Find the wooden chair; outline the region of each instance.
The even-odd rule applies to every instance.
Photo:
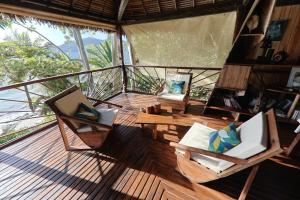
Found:
[[[189,101],[189,96],[191,85],[192,77],[192,73],[184,73],[178,72],[176,73],[167,73],[166,79],[164,83],[160,89],[156,92],[158,99],[158,101],[162,104],[160,105],[171,106],[173,109],[183,111],[185,112]],[[183,94],[173,94],[169,93],[169,85],[168,85],[172,80],[179,81],[185,81],[184,87],[183,90]]]
[[[108,102],[84,96],[81,90],[76,86],[72,86],[72,87],[64,91],[49,99],[45,102],[55,114],[58,122],[58,124],[64,144],[66,151],[87,150],[91,150],[100,148],[104,142],[109,132],[111,131],[119,109],[109,107],[113,106],[121,108],[122,106]],[[77,109],[80,103],[83,103],[89,107],[93,108],[102,103],[107,104],[109,108],[96,108],[101,114],[100,118],[98,122],[77,118],[73,116]],[[64,125],[65,124],[89,147],[77,146],[70,146]],[[88,100],[96,102],[94,105]]]
[[[180,173],[191,181],[197,183],[204,183],[225,177],[231,175],[252,166],[252,170],[249,175],[239,198],[244,200],[256,175],[260,163],[282,152],[280,145],[274,111],[270,110],[266,113],[260,113],[241,125],[237,129],[241,139],[241,143],[235,147],[227,151],[223,154],[208,151],[208,147],[209,133],[215,130],[195,122],[190,130],[186,134],[179,143],[170,143],[170,145],[176,148],[177,162]]]

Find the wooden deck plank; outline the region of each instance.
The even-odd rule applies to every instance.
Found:
[[[32,136],[10,146],[0,150],[0,198],[8,199],[12,198],[17,199],[186,199],[226,199],[237,198],[248,172],[247,170],[226,178],[202,185],[190,183],[176,171],[176,159],[173,148],[168,145],[169,139],[177,140],[184,136],[187,128],[174,126],[169,133],[165,131],[159,135],[158,141],[152,141],[150,131],[140,129],[135,123],[138,110],[142,106],[149,105],[156,101],[156,96],[134,94],[122,94],[111,100],[124,106],[120,112],[116,121],[117,125],[114,132],[110,134],[103,148],[99,153],[91,152],[65,152],[58,128],[54,127]],[[300,199],[300,192],[296,184],[300,179],[300,167],[299,160],[283,157],[277,158],[263,163],[249,192],[248,199]],[[194,121],[207,122],[210,127],[221,127],[229,122],[213,116],[200,116],[201,109],[195,101],[186,117]],[[78,145],[81,141],[70,132],[68,132],[69,139]],[[162,125],[161,130],[166,130]]]

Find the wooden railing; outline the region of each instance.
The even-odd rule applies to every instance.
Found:
[[[49,127],[56,122],[55,116],[52,112],[44,103],[45,100],[54,95],[73,85],[79,86],[87,96],[103,100],[110,98],[117,94],[121,93],[123,85],[122,80],[121,66],[117,66],[115,67],[105,68],[94,70],[49,77],[37,80],[33,80],[6,86],[0,87],[0,146],[3,146],[7,143],[41,129]]]
[[[135,92],[151,94],[155,94],[165,81],[168,72],[185,72],[193,74],[192,78],[192,82],[190,94],[190,98],[198,100],[207,101],[211,93],[220,74],[221,68],[215,68],[193,67],[175,67],[153,66],[132,66],[129,65],[125,66],[127,74],[127,91],[131,92]]]
[[[50,127],[57,123],[53,113],[44,103],[45,100],[54,95],[73,85],[78,85],[87,96],[103,100],[106,100],[121,93],[123,89],[128,92],[134,92],[151,94],[155,94],[165,81],[167,73],[172,72],[187,72],[193,74],[190,95],[190,99],[207,100],[218,78],[221,68],[193,68],[173,67],[151,66],[117,66],[115,67],[105,68],[94,70],[55,76],[0,87],[0,147],[11,141],[16,141],[20,138]]]

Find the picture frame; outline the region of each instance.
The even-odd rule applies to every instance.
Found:
[[[271,22],[267,30],[266,37],[272,41],[281,41],[282,38],[284,34],[288,21],[289,20],[274,20],[276,21],[271,21]]]
[[[291,88],[300,89],[300,68],[298,67],[293,67],[290,73],[287,85],[287,87]]]

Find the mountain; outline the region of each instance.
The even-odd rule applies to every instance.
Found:
[[[71,59],[80,59],[80,55],[78,51],[76,42],[75,41],[71,41],[71,42],[66,43],[59,46],[61,49],[71,57]],[[90,45],[97,45],[103,42],[104,42],[104,40],[100,40],[95,38],[89,37],[85,38],[83,38],[83,42],[85,47],[89,46]],[[124,48],[124,60],[125,64],[131,64],[129,61],[129,53],[127,48]]]
[[[78,51],[77,46],[75,41],[71,41],[71,42],[66,43],[59,46],[59,47],[73,59],[80,59],[80,56]],[[95,45],[99,44],[103,42],[103,40],[95,39],[97,38],[88,37],[87,38],[83,38],[83,43],[85,47],[91,45]]]

